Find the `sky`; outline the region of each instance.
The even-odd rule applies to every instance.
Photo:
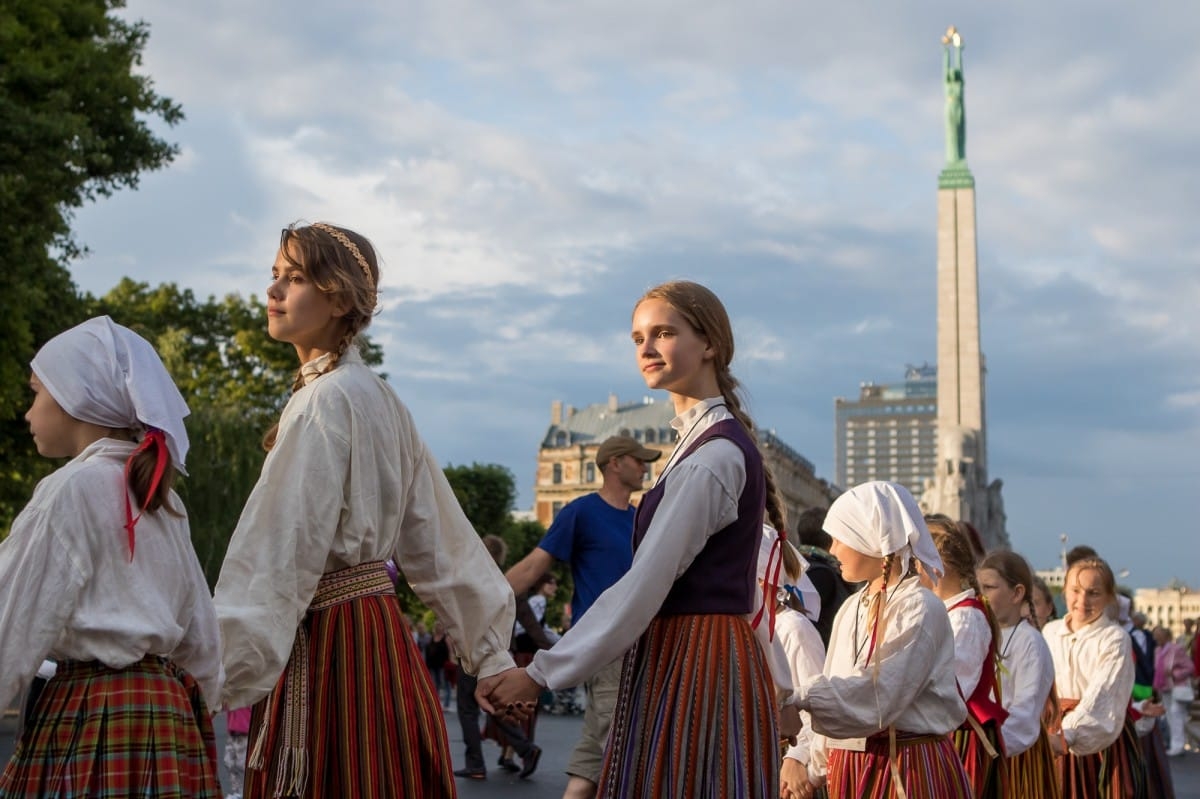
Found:
[[[703,282],[723,299],[734,323],[734,366],[754,418],[834,478],[834,398],[857,397],[860,383],[900,381],[906,365],[936,361],[936,179],[944,161],[941,34],[954,23],[965,41],[967,159],[976,179],[983,349],[987,359],[988,474],[1001,480],[1011,542],[1039,568],[1055,566],[1062,543],[1094,545],[1131,586],[1155,586],[1177,577],[1200,591],[1196,499],[1200,494],[1200,189],[1200,6],[1162,3],[837,3],[508,0],[397,0],[347,3],[130,0],[122,15],[150,25],[143,66],[159,92],[181,103],[187,120],[161,133],[182,149],[173,165],[76,214],[75,230],[91,252],[71,268],[80,288],[100,295],[126,276],[149,283],[174,282],[204,295],[263,293],[283,225],[299,220],[341,223],[371,238],[383,258],[382,311],[369,330],[385,348],[385,371],[442,464],[499,463],[514,472],[520,509],[531,506],[536,456],[555,399],[574,406],[646,397],[628,334],[632,306],[646,288],[676,277]]]

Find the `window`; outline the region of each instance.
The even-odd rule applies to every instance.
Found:
[[[555,484],[561,484],[563,479],[563,467],[561,463],[554,463],[552,470],[552,482]]]
[[[655,443],[656,439],[656,431],[652,428],[647,428],[644,433],[644,440],[648,443]]]
[[[558,431],[555,435],[555,446],[560,447],[565,447],[568,443],[567,433],[564,431]]]
[[[561,510],[564,504],[562,501],[556,501],[552,503],[552,521],[558,514]]]
[[[588,462],[585,467],[585,482],[592,483],[596,481],[596,466],[594,462]]]

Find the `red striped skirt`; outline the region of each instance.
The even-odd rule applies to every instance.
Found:
[[[908,799],[972,799],[971,786],[949,736],[917,735],[897,731],[897,771]],[[889,756],[888,736],[886,732],[869,737],[864,752],[833,748],[829,752],[827,785],[830,799],[895,799]]]
[[[773,689],[763,653],[746,619],[735,615],[683,615],[656,618],[626,657],[597,795],[611,799],[656,799],[660,797],[712,797],[777,799],[780,764],[778,725]]]
[[[1152,799],[1146,787],[1146,768],[1142,749],[1131,719],[1127,716],[1124,727],[1114,743],[1100,752],[1088,755],[1073,755],[1069,753],[1061,758],[1060,769],[1062,775],[1063,795],[1065,799]]]
[[[953,733],[954,748],[962,761],[976,799],[1001,799],[1006,796],[1007,774],[1007,764],[1001,737],[996,724],[991,722],[981,725],[980,729],[997,756],[993,758],[981,741],[979,735],[968,721]]]
[[[217,753],[210,717],[196,681],[165,658],[150,655],[124,669],[111,669],[97,662],[62,662],[40,696],[11,761],[0,777],[0,797],[87,797],[91,799],[124,799],[131,797],[221,799]]]
[[[1062,789],[1059,772],[1045,727],[1032,746],[1007,760],[1008,776],[1007,796],[1011,799],[1026,799],[1030,797],[1039,797],[1039,799],[1062,799]]]
[[[253,707],[250,736],[251,763],[256,749],[261,749],[262,767],[246,769],[245,796],[250,799],[281,796],[431,799],[456,796],[446,730],[439,699],[403,616],[397,596],[382,563],[369,563],[323,576],[311,609],[300,626],[307,640],[305,662],[307,679],[297,706],[286,701],[288,676],[298,666],[298,649],[294,646],[292,658],[272,693]],[[287,742],[288,729],[304,729],[299,756]],[[303,780],[296,781],[296,765],[303,769]]]

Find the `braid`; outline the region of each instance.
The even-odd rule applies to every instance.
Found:
[[[889,579],[890,573],[894,564],[895,553],[890,553],[883,557],[882,566],[882,575],[884,583],[884,590],[886,590],[887,583]]]
[[[738,395],[739,383],[727,367],[716,368],[716,377],[719,389],[730,411],[743,426],[757,447],[758,443],[754,423],[742,407]],[[786,529],[786,514],[772,470],[764,460],[762,466],[766,490],[766,512],[771,525],[783,534]]]
[[[1037,616],[1031,593],[1026,593],[1025,604],[1029,613],[1029,621],[1035,629],[1040,631],[1042,628]]]

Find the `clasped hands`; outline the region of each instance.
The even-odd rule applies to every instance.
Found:
[[[524,668],[512,668],[478,681],[475,693],[475,698],[481,709],[490,714],[503,716],[516,721],[523,721],[532,716],[537,707],[538,699],[543,688],[528,676]]]

